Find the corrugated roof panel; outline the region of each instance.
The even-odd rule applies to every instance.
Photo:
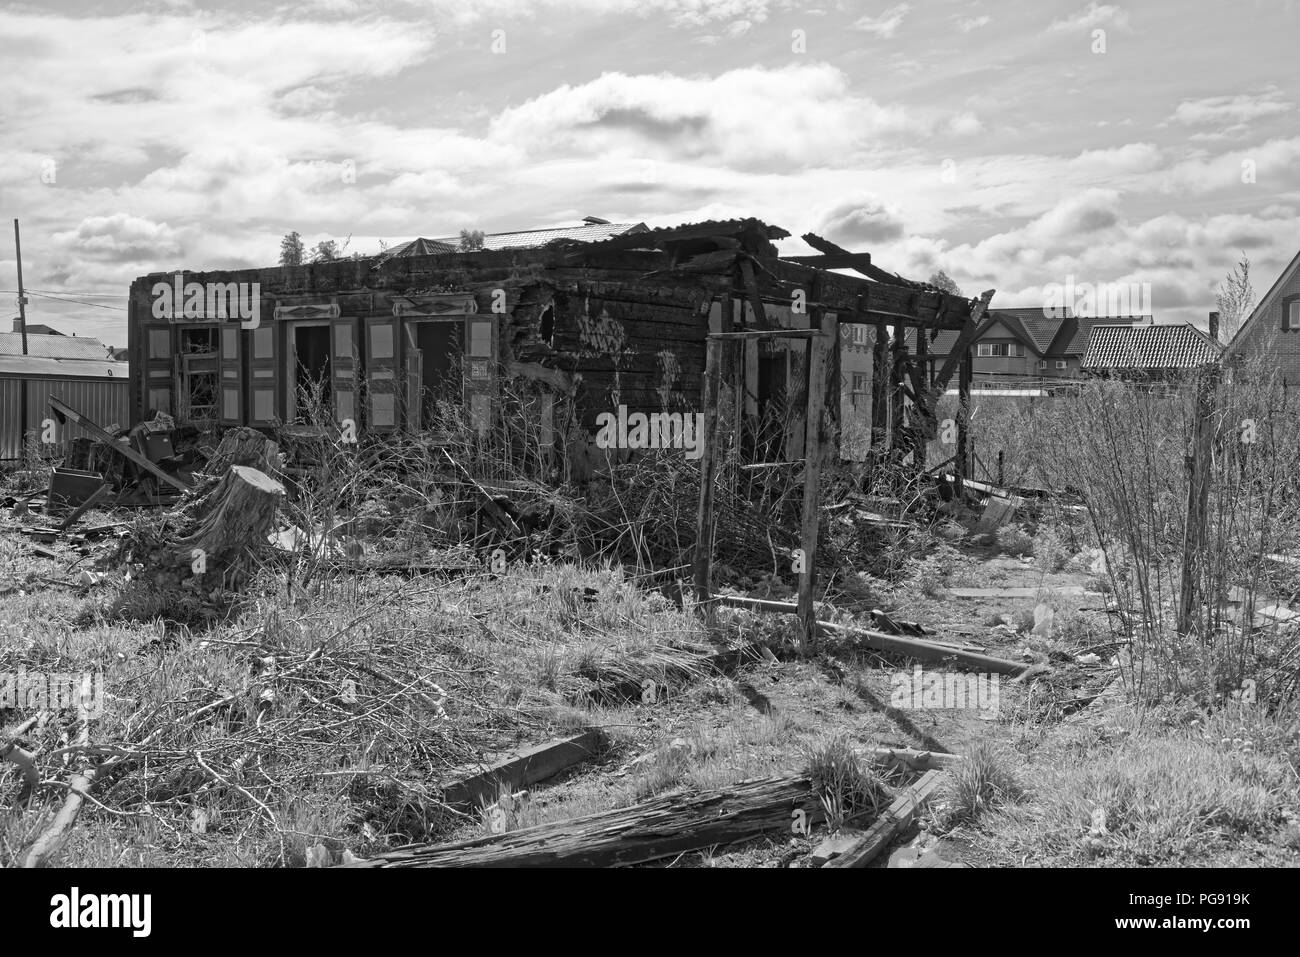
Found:
[[[27,356],[43,358],[99,360],[108,357],[108,348],[103,342],[91,337],[79,337],[56,335],[27,335]],[[21,333],[0,333],[0,355],[23,356]]]
[[[126,379],[129,375],[129,363],[105,358],[99,360],[83,359],[61,359],[32,356],[23,356],[0,355],[0,375],[14,376],[45,377],[85,377]]]

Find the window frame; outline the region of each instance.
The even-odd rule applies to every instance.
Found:
[[[1300,331],[1300,294],[1293,294],[1282,298],[1282,331]],[[1294,319],[1292,313],[1295,313]]]

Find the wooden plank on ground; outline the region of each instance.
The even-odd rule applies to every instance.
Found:
[[[814,795],[810,780],[802,775],[746,781],[718,789],[677,791],[639,804],[447,845],[414,845],[389,851],[347,867],[604,867],[634,865],[716,845],[725,845],[773,834],[788,835],[797,812],[802,811],[808,828],[824,819],[820,800]]]
[[[950,659],[960,664],[1000,674],[1019,675],[1029,668],[1029,664],[968,651],[948,645],[942,645],[919,639],[885,634],[877,631],[822,621],[817,621],[817,628],[845,634],[861,645],[878,650],[926,660],[941,660]],[[792,603],[725,595],[714,598],[716,602],[724,605],[755,610],[799,614],[799,606]]]
[[[505,756],[488,766],[456,781],[443,789],[445,803],[458,810],[473,809],[493,800],[504,787],[513,791],[547,779],[570,767],[588,760],[599,751],[603,735],[596,729],[588,729],[580,733],[526,748]]]
[[[936,770],[927,771],[920,780],[900,794],[863,835],[856,845],[827,862],[823,867],[832,868],[863,868],[888,845],[898,833],[908,827],[917,813],[934,794],[942,783],[943,772]]]

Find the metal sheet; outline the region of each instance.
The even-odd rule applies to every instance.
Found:
[[[26,431],[35,433],[38,441],[43,434],[50,434],[57,450],[62,451],[67,441],[88,434],[74,423],[58,424],[48,405],[49,395],[57,396],[107,429],[129,426],[129,381],[125,379],[86,380],[43,378],[27,378],[26,382],[27,396],[27,416]],[[0,381],[0,460],[13,460],[21,457],[23,430],[19,424],[21,379],[4,377]],[[46,419],[53,423],[53,428],[46,429]]]

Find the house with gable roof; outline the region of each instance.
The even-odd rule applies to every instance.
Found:
[[[1261,355],[1268,355],[1275,361],[1284,382],[1290,385],[1300,384],[1300,253],[1297,253],[1268,290],[1229,342],[1225,351],[1229,361],[1237,362]]]

